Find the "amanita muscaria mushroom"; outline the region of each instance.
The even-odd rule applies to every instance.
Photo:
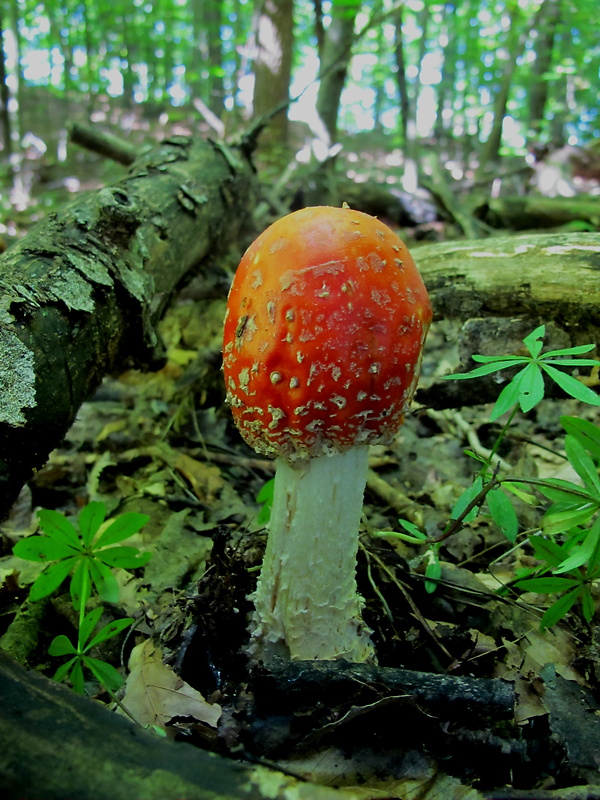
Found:
[[[374,658],[370,634],[361,617],[362,600],[357,593],[356,562],[369,444],[390,442],[400,427],[417,382],[423,345],[432,316],[427,292],[406,246],[385,224],[370,216],[348,208],[314,207],[297,211],[275,222],[256,239],[243,256],[231,286],[225,320],[223,358],[227,396],[236,425],[246,442],[259,453],[276,457],[276,479],[266,550],[254,602],[250,651],[256,659],[268,660],[273,654],[304,660],[345,658],[356,663]]]

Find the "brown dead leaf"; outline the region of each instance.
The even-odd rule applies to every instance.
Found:
[[[169,667],[162,662],[160,649],[156,647],[152,640],[148,639],[133,649],[129,662],[130,673],[126,680],[123,704],[135,719],[143,725],[164,727],[176,717],[184,717],[191,718],[215,728],[221,715],[220,705],[207,703],[201,694],[184,681]]]
[[[506,653],[503,663],[498,663],[493,676],[514,681],[517,700],[515,711],[515,721],[521,723],[533,717],[545,715],[546,711],[535,688],[534,684],[546,664],[550,663],[555,666],[557,674],[568,680],[584,683],[584,678],[571,666],[575,653],[575,643],[568,631],[559,626],[543,631],[533,625],[530,619],[531,628],[512,641],[503,637],[503,643]],[[527,617],[521,609],[514,608],[513,620],[520,616],[514,628],[522,628],[523,622]]]
[[[175,460],[174,467],[189,483],[194,493],[199,500],[211,503],[223,487],[224,483],[220,470],[216,466],[199,461],[184,453],[179,453]]]

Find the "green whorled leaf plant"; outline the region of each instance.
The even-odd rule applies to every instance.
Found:
[[[599,360],[581,357],[595,348],[592,344],[542,352],[545,326],[541,325],[523,340],[530,356],[472,356],[473,360],[483,365],[466,373],[448,376],[448,379],[466,379],[479,377],[509,368],[521,367],[501,392],[489,417],[493,421],[508,413],[508,417],[487,459],[473,455],[484,463],[471,486],[459,498],[451,513],[451,521],[442,539],[475,516],[484,499],[491,515],[510,542],[515,542],[518,534],[518,520],[511,503],[503,489],[530,503],[535,499],[524,490],[528,483],[553,503],[544,514],[541,531],[527,538],[542,565],[515,582],[516,587],[544,594],[559,594],[558,599],[550,605],[541,620],[542,627],[553,625],[579,601],[584,619],[589,623],[595,611],[590,587],[600,578],[600,480],[598,473],[600,458],[600,429],[591,422],[572,416],[560,417],[565,433],[565,455],[580,479],[581,483],[559,479],[539,479],[535,478],[501,479],[491,472],[493,459],[518,409],[525,413],[531,411],[545,396],[545,376],[549,377],[569,396],[593,406],[600,406],[600,397],[581,381],[563,372],[561,368],[599,366]],[[554,537],[563,533],[565,541],[559,544]]]
[[[145,565],[151,557],[151,553],[142,553],[135,547],[117,545],[137,532],[148,522],[149,516],[132,512],[123,514],[104,526],[107,511],[103,502],[93,501],[82,509],[78,518],[78,530],[64,515],[57,511],[44,509],[37,512],[42,533],[30,536],[18,542],[13,549],[14,554],[25,560],[50,563],[33,583],[30,592],[30,600],[38,600],[51,594],[71,575],[70,592],[74,607],[78,610],[89,600],[82,588],[93,586],[104,601],[114,603],[118,601],[119,591],[116,579],[112,572],[111,567],[134,569]]]
[[[118,584],[112,570],[113,566],[128,569],[144,566],[151,557],[151,553],[141,553],[137,548],[118,544],[139,531],[149,520],[148,516],[132,512],[126,513],[106,523],[106,508],[103,502],[93,501],[82,509],[78,518],[78,529],[60,512],[44,509],[37,512],[42,532],[19,541],[13,549],[14,554],[26,560],[49,563],[30,588],[30,600],[39,600],[55,592],[71,574],[70,593],[74,607],[80,613],[76,645],[66,635],[58,635],[51,643],[48,651],[51,656],[67,656],[68,660],[57,669],[54,678],[60,681],[69,678],[75,691],[84,693],[84,668],[89,670],[112,695],[124,681],[116,668],[104,661],[89,655],[92,648],[122,632],[134,622],[128,617],[110,622],[93,635],[103,611],[102,605],[86,613],[86,607],[94,587],[103,601],[117,603],[119,596]]]

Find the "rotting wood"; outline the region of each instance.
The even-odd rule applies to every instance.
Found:
[[[110,712],[102,704],[83,697],[33,671],[27,672],[0,651],[0,781],[2,800],[21,800],[28,797],[37,800],[62,800],[69,797],[85,800],[129,800],[142,797],[149,800],[291,800],[356,800],[356,793],[309,784],[261,766],[238,762],[206,752],[190,745],[166,740],[150,733],[122,716]]]
[[[486,199],[485,203],[473,211],[476,217],[494,228],[507,228],[515,230],[538,229],[566,225],[576,221],[587,223],[596,229],[600,229],[600,197],[593,196],[567,197],[547,197],[531,194],[520,196],[510,196]]]
[[[99,131],[97,127],[75,122],[70,129],[70,138],[73,143],[126,166],[131,166],[139,156],[138,148],[123,138],[105,131]]]
[[[592,336],[591,341],[600,341],[600,233],[579,233],[575,234],[534,234],[496,237],[473,241],[448,242],[412,248],[411,252],[425,282],[437,317],[465,320],[474,317],[492,316],[505,317],[525,316],[544,321],[555,321],[572,334],[573,340]]]
[[[437,320],[446,319],[464,323],[458,339],[464,360],[467,354],[510,354],[512,346],[523,349],[522,337],[541,324],[546,324],[557,348],[592,343],[600,344],[600,233],[578,233],[574,234],[535,234],[495,237],[474,241],[449,242],[413,248],[411,252],[426,284]],[[492,375],[473,381],[437,381],[429,385],[422,384],[415,396],[417,402],[436,409],[453,408],[495,401],[503,385]],[[475,363],[459,364],[459,371],[473,368]],[[507,350],[507,339],[514,339]]]
[[[372,702],[383,694],[400,694],[409,696],[430,713],[450,718],[464,719],[469,715],[499,719],[512,719],[514,712],[515,696],[513,684],[499,679],[475,678],[429,673],[397,668],[380,667],[368,664],[357,664],[344,661],[292,662],[276,659],[255,676],[252,684],[258,703],[282,712],[317,706],[322,702],[332,707],[343,698],[347,703],[351,697],[360,695],[363,702]]]
[[[45,462],[50,451],[61,442],[81,404],[105,376],[129,363],[146,364],[162,358],[155,327],[176,290],[200,271],[206,271],[237,241],[241,240],[253,206],[255,194],[254,172],[242,151],[187,137],[173,137],[140,156],[120,183],[80,197],[59,212],[53,212],[22,240],[0,257],[0,520],[5,516],[25,481]]]

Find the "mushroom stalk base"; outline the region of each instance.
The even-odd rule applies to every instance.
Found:
[[[252,623],[250,653],[254,659],[267,661],[274,656],[303,660],[344,658],[355,663],[374,660],[374,653],[368,630],[361,619],[362,598],[357,595],[356,570],[358,536],[368,464],[368,445],[355,447],[344,453],[313,458],[303,465],[291,467],[284,459],[278,459],[268,539],[261,573],[254,597],[255,613]]]

